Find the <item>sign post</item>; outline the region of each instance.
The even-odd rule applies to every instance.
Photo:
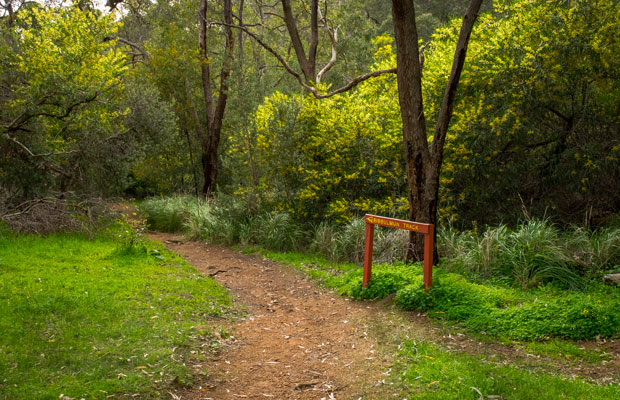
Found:
[[[434,241],[434,225],[378,216],[367,214],[365,216],[366,227],[365,234],[365,247],[363,273],[363,280],[362,284],[363,288],[367,287],[370,281],[372,273],[372,259],[374,232],[374,225],[378,225],[393,228],[408,230],[424,234],[424,270],[423,274],[424,280],[424,287],[426,291],[432,288],[433,243]]]

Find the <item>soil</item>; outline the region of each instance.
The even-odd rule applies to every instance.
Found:
[[[150,233],[149,237],[164,243],[167,248],[181,255],[201,272],[210,275],[229,290],[235,301],[246,308],[245,316],[225,326],[232,336],[221,340],[226,343],[215,356],[194,366],[198,370],[209,370],[209,375],[190,389],[179,389],[169,394],[175,399],[300,399],[375,399],[404,398],[399,387],[388,380],[396,350],[396,342],[406,336],[420,340],[430,340],[451,351],[475,354],[490,362],[515,364],[568,377],[579,377],[601,384],[620,382],[620,349],[617,341],[583,343],[586,348],[603,352],[607,358],[599,363],[588,363],[528,354],[524,347],[518,344],[506,345],[490,341],[481,341],[429,320],[425,315],[397,311],[389,298],[379,302],[361,302],[351,301],[320,287],[299,271],[264,258],[258,254],[247,255],[218,246],[189,240],[181,236],[162,233]]]
[[[210,275],[229,290],[237,302],[246,306],[247,315],[231,327],[234,340],[215,358],[201,368],[207,368],[211,373],[206,381],[188,391],[175,393],[183,399],[368,399],[389,398],[390,390],[383,383],[389,362],[377,349],[378,345],[369,333],[366,321],[372,320],[379,311],[377,305],[349,301],[317,286],[300,272],[256,255],[246,255],[217,246],[186,240],[182,237],[163,233],[151,233],[149,238],[163,242],[170,249],[180,254],[200,271]]]

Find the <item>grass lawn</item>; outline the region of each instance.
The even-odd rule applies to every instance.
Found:
[[[140,398],[160,398],[159,392],[173,385],[186,385],[192,382],[194,372],[184,365],[191,358],[201,358],[210,349],[193,346],[200,340],[217,344],[212,333],[220,317],[232,309],[226,290],[210,278],[200,274],[183,260],[153,243],[112,240],[103,236],[93,239],[78,235],[16,236],[0,235],[0,378],[0,399],[57,399],[63,394],[72,398],[101,399],[114,395],[117,399],[136,395]]]

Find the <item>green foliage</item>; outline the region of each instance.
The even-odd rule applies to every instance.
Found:
[[[403,265],[393,266],[384,264],[373,266],[373,273],[372,278],[367,288],[362,289],[362,280],[361,271],[350,275],[347,279],[348,282],[340,289],[341,293],[357,299],[381,299],[398,292],[409,285],[419,286],[422,282],[419,265]]]
[[[524,1],[494,2],[494,12],[482,15],[473,33],[450,128],[442,172],[439,210],[441,221],[472,229],[481,224],[517,223],[521,209],[529,216],[550,216],[562,222],[581,222],[584,215],[597,226],[618,210],[618,129],[618,62],[611,54],[620,47],[617,39],[618,3],[608,0],[566,2]],[[240,195],[258,194],[259,200],[291,213],[296,219],[318,223],[323,218],[344,223],[366,212],[400,216],[408,209],[402,157],[401,127],[394,76],[385,76],[362,83],[355,91],[318,101],[310,97],[277,92],[266,98],[254,114],[252,126],[232,135],[226,164],[243,177],[235,180],[243,186],[234,190]],[[428,123],[432,126],[449,71],[460,20],[456,18],[437,30],[426,47],[423,82]],[[395,66],[390,37],[377,36],[373,69]],[[429,3],[419,3],[420,17],[426,13],[443,22],[448,16]],[[557,268],[524,271],[524,276],[558,275]],[[369,13],[386,11],[375,3],[367,5]]]
[[[0,174],[14,196],[29,198],[35,194],[39,196],[52,189],[68,190],[76,186],[86,191],[95,187],[103,192],[108,188],[113,188],[121,175],[125,152],[114,150],[124,137],[123,121],[130,110],[122,107],[123,76],[126,72],[125,56],[114,40],[106,39],[115,36],[118,26],[112,15],[103,16],[91,11],[83,11],[76,7],[53,8],[33,6],[21,10],[16,16],[17,23],[10,25],[0,24],[1,32],[10,50],[2,55],[0,114]]]
[[[453,271],[480,278],[491,278],[503,280],[525,288],[532,287],[550,282],[554,282],[570,288],[581,288],[589,281],[599,277],[602,271],[610,270],[620,263],[620,228],[606,228],[592,232],[583,229],[573,228],[562,232],[547,220],[530,220],[512,230],[503,225],[490,229],[479,235],[468,232],[458,233],[450,228],[439,232],[439,247],[443,265],[446,270]]]
[[[619,29],[620,4],[610,0],[548,1],[495,1],[495,14],[482,15],[472,35],[446,146],[445,163],[442,169],[441,210],[442,218],[467,227],[483,224],[514,223],[518,216],[515,210],[520,209],[530,216],[552,215],[565,222],[581,223],[584,219],[599,224],[619,210],[617,177],[619,173],[618,146],[620,90],[617,77],[620,72],[620,62],[609,54],[620,51],[618,36],[610,33]],[[454,21],[437,32],[425,54],[424,81],[427,95],[433,100],[442,95],[459,23]],[[427,115],[435,115],[437,110],[429,109]]]
[[[398,107],[394,100],[397,96],[394,76],[387,75],[362,84],[354,93],[347,93],[318,101],[311,96],[289,95],[278,92],[265,99],[254,115],[251,135],[243,134],[232,138],[228,156],[237,162],[239,173],[254,177],[254,187],[243,188],[236,193],[260,192],[263,201],[280,210],[289,212],[297,219],[316,221],[326,217],[337,222],[347,222],[362,213],[372,211],[378,213],[403,213],[408,209],[407,201],[400,195],[405,187],[401,149],[402,138]],[[392,59],[390,37],[380,37],[374,43],[378,48],[374,67],[382,67]]]
[[[205,322],[205,317],[217,317],[230,310],[230,301],[225,290],[211,279],[200,274],[180,258],[164,250],[155,243],[143,242],[151,251],[120,251],[124,243],[102,237],[94,239],[77,235],[51,235],[44,238],[37,236],[0,236],[0,331],[0,369],[2,373],[0,397],[13,399],[58,398],[60,394],[74,398],[104,399],[110,396],[134,395],[144,399],[159,398],[178,382],[192,384],[195,373],[186,366],[191,358],[190,350],[203,356],[207,349],[195,346],[194,339],[217,345],[211,331],[214,322]]]
[[[397,302],[403,309],[419,309],[447,319],[459,321],[474,332],[484,332],[490,335],[520,340],[532,340],[559,337],[574,339],[591,339],[599,335],[603,337],[613,337],[619,333],[620,315],[617,311],[619,301],[617,289],[597,286],[586,293],[561,291],[549,287],[527,293],[496,287],[471,283],[456,275],[447,275],[434,281],[433,289],[427,294],[421,286],[410,285],[397,293]]]

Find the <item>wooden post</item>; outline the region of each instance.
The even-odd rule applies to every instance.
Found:
[[[374,230],[374,224],[366,222],[365,231],[365,248],[364,259],[363,280],[362,284],[363,288],[367,287],[371,277],[372,259],[373,248]]]
[[[434,230],[434,225],[430,225],[428,233],[425,234],[424,241],[424,288],[427,293],[432,287],[432,279],[433,257]]]

